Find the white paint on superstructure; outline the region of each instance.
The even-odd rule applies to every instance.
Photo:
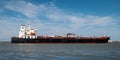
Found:
[[[22,25],[21,25],[18,37],[21,38],[31,38],[29,39],[33,38],[31,39],[37,38],[36,34],[36,30],[38,29],[32,28],[31,27],[29,23],[28,26]]]

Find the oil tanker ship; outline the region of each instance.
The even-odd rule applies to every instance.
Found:
[[[107,43],[110,38],[109,36],[105,36],[97,37],[94,36],[90,37],[92,36],[87,37],[83,36],[76,36],[75,34],[69,33],[65,35],[67,36],[37,36],[36,31],[38,29],[32,28],[31,27],[29,23],[28,26],[22,25],[21,25],[19,33],[19,35],[15,37],[16,36],[12,37],[11,38],[11,43]]]

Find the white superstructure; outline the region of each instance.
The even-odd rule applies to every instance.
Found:
[[[21,38],[34,38],[32,39],[37,38],[36,33],[36,29],[35,28],[31,28],[30,24],[27,25],[29,26],[21,25],[18,37]]]

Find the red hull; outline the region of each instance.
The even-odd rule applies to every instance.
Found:
[[[108,37],[46,37],[38,36],[38,37],[34,39],[30,38],[24,38],[12,37],[11,40],[12,38],[11,42],[14,43],[107,43],[110,38]]]

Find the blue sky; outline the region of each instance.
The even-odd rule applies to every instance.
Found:
[[[10,41],[11,36],[17,36],[18,34],[19,29],[20,25],[25,24],[29,23],[30,21],[33,27],[37,28],[37,34],[40,35],[64,35],[70,32],[73,33],[77,34],[75,35],[88,36],[102,36],[104,35],[111,36],[111,40],[120,40],[120,19],[120,3],[119,5],[120,0],[0,0],[0,41]]]

